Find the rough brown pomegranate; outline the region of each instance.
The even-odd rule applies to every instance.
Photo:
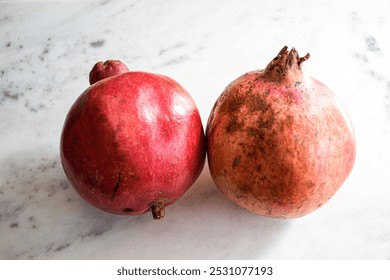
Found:
[[[207,147],[209,166],[212,177],[217,186],[228,198],[246,209],[265,216],[287,218],[297,217],[310,213],[328,201],[345,181],[352,169],[355,158],[355,139],[353,129],[348,116],[338,100],[328,87],[319,81],[303,74],[301,65],[309,56],[300,57],[295,49],[284,47],[264,70],[246,73],[229,84],[216,102],[209,118],[206,130]]]
[[[119,61],[110,60],[103,63],[99,62],[93,68],[90,74],[91,86],[80,95],[71,108],[66,118],[62,133],[60,147],[62,165],[69,180],[78,193],[93,206],[115,214],[136,215],[151,210],[155,219],[163,218],[164,208],[179,199],[198,177],[203,167],[205,158],[205,139],[199,112],[193,100],[183,87],[171,78],[162,75],[143,72],[129,72],[127,67]]]

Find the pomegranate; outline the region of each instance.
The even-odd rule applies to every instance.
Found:
[[[162,75],[143,72],[132,72],[120,61],[110,60],[96,64],[90,72],[90,86],[78,98],[68,112],[63,128],[60,146],[61,161],[66,175],[77,192],[88,202],[99,209],[116,214],[137,215],[151,210],[155,220],[164,217],[164,208],[179,199],[189,188],[201,173],[205,159],[205,138],[199,112],[193,100],[183,87],[171,78]]]
[[[249,72],[241,76],[228,85],[216,102],[211,112],[206,129],[207,153],[211,175],[218,188],[233,202],[251,211],[265,216],[283,218],[293,218],[305,215],[317,209],[329,200],[341,186],[351,172],[355,158],[355,136],[350,120],[345,110],[328,87],[319,81],[304,74],[302,64],[309,56],[300,57],[295,49],[284,47],[276,57],[262,70]]]

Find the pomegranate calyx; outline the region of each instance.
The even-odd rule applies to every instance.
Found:
[[[297,82],[301,82],[303,78],[303,74],[301,68],[302,63],[310,58],[310,54],[308,52],[304,57],[299,57],[298,53],[294,47],[289,51],[287,46],[284,46],[275,58],[268,64],[263,73],[265,79],[274,82],[280,82],[285,81],[293,83]]]
[[[89,81],[90,85],[91,85],[101,80],[109,77],[118,75],[124,73],[129,72],[128,68],[124,63],[119,60],[107,60],[103,62],[101,61],[96,63],[93,67],[89,74]]]

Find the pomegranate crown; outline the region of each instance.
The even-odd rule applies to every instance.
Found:
[[[280,51],[276,57],[268,64],[264,71],[264,76],[268,78],[269,80],[274,81],[282,81],[286,79],[291,79],[293,80],[300,79],[302,75],[301,64],[310,58],[310,54],[308,52],[304,57],[299,57],[298,53],[294,47],[289,51],[287,46],[284,46]]]

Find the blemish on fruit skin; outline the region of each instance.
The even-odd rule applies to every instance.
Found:
[[[230,115],[230,120],[226,127],[226,131],[229,133],[233,133],[244,128],[244,122],[239,121],[240,109],[243,104],[248,109],[250,113],[259,112],[264,113],[268,111],[271,107],[264,98],[260,95],[256,93],[254,89],[255,85],[252,81],[244,87],[240,85],[236,86],[232,85],[232,90],[235,89],[243,93],[233,97],[229,96],[223,96],[216,102],[221,102],[221,105],[219,109],[219,113]],[[269,90],[265,90],[265,94],[269,95]],[[270,120],[266,120],[264,125],[267,125]],[[272,117],[272,113],[270,111],[269,115]]]
[[[236,131],[241,129],[243,127],[243,123],[239,122],[236,118],[232,118],[231,120],[226,127],[226,132],[228,133],[232,133],[236,132]]]
[[[230,114],[236,114],[241,105],[243,104],[244,100],[242,97],[238,96],[232,96],[234,97],[226,96],[221,96],[220,100],[221,104],[219,108],[219,110],[221,113]]]
[[[309,180],[306,184],[307,189],[313,189],[315,187],[315,183]]]
[[[240,155],[236,157],[235,156],[233,163],[232,162],[232,167],[233,169],[237,167],[240,163],[241,159],[241,155]]]
[[[102,114],[100,114],[99,117],[99,121],[105,122],[109,120],[108,119],[106,115]]]
[[[121,174],[119,173],[118,177],[113,190],[111,198],[112,202],[114,200],[117,192],[119,188],[121,180]]]

